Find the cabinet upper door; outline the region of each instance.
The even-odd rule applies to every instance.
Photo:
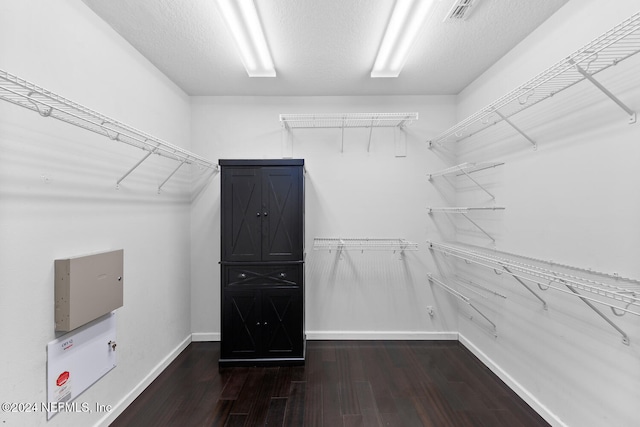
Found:
[[[303,257],[303,179],[301,166],[240,166],[222,168],[222,260],[233,262],[286,261],[301,261]]]
[[[228,261],[261,261],[262,241],[261,237],[262,231],[262,192],[260,168],[222,168],[222,228],[221,232],[222,242],[222,259]]]
[[[262,261],[289,261],[302,260],[303,217],[302,196],[302,167],[264,167],[262,171]]]

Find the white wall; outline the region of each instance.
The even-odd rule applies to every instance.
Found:
[[[0,102],[0,323],[0,339],[4,346],[0,366],[0,402],[46,402],[46,344],[55,338],[54,325],[53,279],[54,259],[119,248],[124,248],[124,307],[117,310],[118,366],[76,400],[90,404],[117,405],[167,357],[182,348],[190,334],[190,171],[186,168],[178,172],[159,195],[155,188],[175,167],[173,162],[153,156],[123,182],[120,190],[115,189],[115,181],[144,155],[142,151],[4,102]],[[13,0],[0,3],[0,68],[158,137],[188,148],[190,133],[189,98],[79,1],[59,1]],[[44,413],[19,414],[0,412],[0,424],[11,426],[84,426],[96,424],[106,413],[58,414],[48,424]]]
[[[586,80],[511,119],[539,144],[536,152],[526,140],[503,123],[459,143],[459,161],[506,161],[505,165],[485,174],[476,175],[496,194],[496,204],[506,206],[506,211],[481,218],[496,239],[495,246],[461,222],[458,240],[514,253],[640,279],[640,229],[638,225],[640,202],[635,173],[640,155],[640,124],[627,124],[627,114]],[[598,306],[630,336],[631,346],[623,345],[621,335],[577,298],[549,290],[544,292],[531,285],[549,304],[548,310],[511,277],[459,263],[456,271],[493,287],[506,295],[507,299],[482,299],[480,305],[497,324],[498,338],[494,337],[462,314],[458,325],[463,341],[497,370],[513,386],[531,394],[524,397],[555,425],[582,426],[632,426],[638,423],[636,406],[640,390],[640,336],[637,316],[616,317],[603,305]],[[573,52],[640,9],[638,1],[573,0],[569,3],[458,96],[458,118],[462,119],[488,104]],[[640,109],[640,57],[633,57],[595,76],[599,81],[636,111]],[[460,205],[490,203],[485,194],[466,182],[460,181],[458,200]]]
[[[305,185],[306,205],[306,328],[309,338],[410,337],[433,337],[438,333],[458,330],[449,297],[439,292],[433,294],[426,280],[427,271],[433,270],[425,243],[428,236],[452,231],[445,225],[441,231],[429,220],[426,209],[430,204],[441,205],[451,188],[438,188],[427,182],[426,173],[442,168],[450,159],[429,152],[424,139],[454,122],[454,97],[435,96],[430,97],[195,97],[192,103],[193,150],[209,158],[278,158],[282,156],[279,113],[395,112],[417,111],[420,119],[408,128],[406,157],[394,157],[393,129],[373,129],[370,152],[367,152],[369,129],[346,129],[344,137],[344,152],[341,152],[341,133],[339,129],[299,129],[293,131],[293,158],[304,158],[307,172]],[[217,176],[194,200],[192,214],[192,255],[193,259],[192,323],[195,339],[217,339],[220,329],[220,282],[218,262],[220,258],[220,184]],[[388,252],[348,252],[341,261],[332,253],[313,250],[313,237],[402,238],[419,243],[419,252],[407,252],[403,261],[395,254]],[[432,319],[426,313],[426,305],[438,305],[440,309]]]

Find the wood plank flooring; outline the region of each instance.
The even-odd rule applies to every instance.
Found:
[[[218,370],[219,343],[192,343],[176,359],[110,426],[225,426],[229,427],[286,426],[369,427],[373,426],[484,427],[536,427],[549,425],[474,356],[457,341],[308,341],[306,367],[228,368]]]

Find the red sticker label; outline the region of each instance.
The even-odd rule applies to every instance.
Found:
[[[70,374],[68,371],[64,371],[66,372],[61,373],[58,378],[57,377],[56,384],[57,386],[61,386],[65,384],[68,381]]]

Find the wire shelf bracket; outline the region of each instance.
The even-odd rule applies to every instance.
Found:
[[[600,304],[609,307],[614,315],[620,317],[628,313],[640,316],[640,281],[581,268],[551,262],[505,252],[481,250],[470,245],[463,246],[433,242],[429,242],[429,248],[460,259],[469,264],[473,263],[482,267],[493,270],[497,274],[501,274],[506,271],[538,298],[543,301],[525,282],[535,283],[541,291],[551,289],[577,297],[619,333],[622,337],[623,344],[630,345],[630,338],[623,330],[598,308],[595,304]],[[557,271],[527,262],[517,260],[519,259],[544,264],[551,264],[561,268],[584,272],[603,277],[603,280],[596,280],[571,273]]]
[[[624,110],[629,116],[629,124],[636,123],[636,112],[627,106],[595,79],[593,76],[640,52],[640,12],[638,12],[576,51],[510,92],[428,141],[429,147],[440,146],[451,140],[461,141],[501,121],[505,121],[519,132],[536,148],[537,143],[511,122],[508,118],[584,80],[588,80]]]
[[[428,174],[428,179],[431,181],[433,177],[439,176],[443,176],[456,173],[458,176],[463,175],[469,179],[477,186],[489,195],[494,200],[495,196],[470,175],[473,173],[502,165],[504,165],[504,162],[486,162],[484,163],[465,163],[454,166],[432,174]]]
[[[470,218],[467,214],[472,211],[491,210],[503,210],[507,207],[497,206],[491,206],[489,207],[428,207],[428,213],[431,214],[435,212],[449,213],[452,214],[459,214],[473,225],[495,243],[495,239],[482,227],[475,221]]]
[[[497,328],[495,323],[491,320],[474,305],[470,298],[466,296],[449,286],[443,282],[435,278],[432,274],[428,274],[428,278],[430,283],[434,283],[441,287],[449,293],[465,303],[475,311],[491,325],[493,332],[494,337],[497,337]],[[471,315],[471,321],[473,318]]]
[[[63,97],[15,75],[0,69],[0,99],[36,112],[43,117],[51,117],[104,136],[111,140],[121,142],[142,149],[148,153],[115,182],[118,189],[121,182],[153,154],[168,158],[181,163],[178,168],[184,164],[192,164],[201,168],[217,170],[218,166],[216,163],[120,122]],[[159,186],[159,190],[174,174],[177,169]]]
[[[373,128],[396,128],[395,137],[395,145],[396,157],[406,157],[406,139],[402,130],[418,119],[418,112],[410,113],[346,113],[288,114],[280,114],[279,119],[281,123],[283,147],[283,157],[292,157],[292,149],[291,130],[296,129],[308,129],[333,128],[341,130],[341,152],[344,152],[344,128],[369,128],[367,151],[370,153]]]

